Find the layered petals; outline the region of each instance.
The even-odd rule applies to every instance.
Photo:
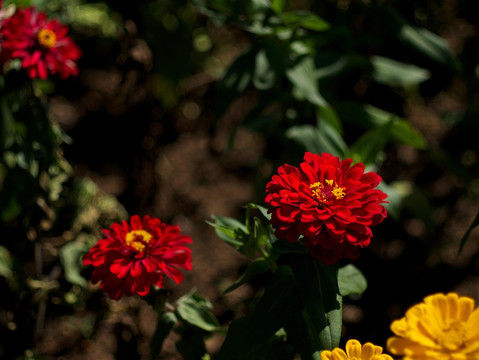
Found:
[[[12,16],[4,20],[0,29],[0,38],[2,39],[1,50],[1,58],[5,61],[13,59],[20,59],[23,67],[31,78],[36,78],[47,79],[49,75],[59,74],[64,79],[70,76],[78,74],[77,62],[82,52],[68,35],[68,27],[55,20],[48,20],[46,14],[38,11],[31,7],[25,9],[17,9]]]
[[[427,360],[431,359],[450,360],[479,360],[479,308],[475,309],[475,303],[472,298],[459,296],[455,293],[442,294],[438,293],[425,298],[423,302],[413,306],[406,313],[404,317],[391,323],[391,331],[396,335],[388,339],[387,345],[390,352],[395,355],[404,356],[404,360]]]
[[[383,349],[380,347],[368,342],[363,345],[357,340],[351,339],[346,344],[345,351],[340,348],[336,348],[331,351],[325,350],[321,352],[321,360],[393,360],[391,356],[382,353]]]
[[[327,264],[334,264],[342,258],[356,259],[359,255],[358,249],[369,245],[372,235],[371,227],[380,223],[387,216],[386,211],[382,205],[388,195],[375,188],[381,181],[381,177],[373,172],[364,173],[364,163],[353,164],[351,159],[342,160],[327,153],[321,155],[306,153],[303,162],[297,167],[286,164],[279,167],[278,172],[267,185],[265,201],[270,207],[271,221],[277,237],[294,243],[301,237],[312,256]]]
[[[94,267],[90,280],[94,283],[101,282],[100,289],[106,292],[113,299],[118,299],[124,295],[130,296],[136,293],[143,296],[149,293],[152,284],[160,288],[164,287],[164,276],[168,277],[178,284],[183,280],[183,275],[179,269],[192,270],[191,250],[185,245],[192,242],[191,238],[181,234],[178,226],[164,224],[159,219],[148,216],[141,217],[133,214],[129,222],[115,223],[109,228],[102,231],[105,237],[98,241],[83,258],[83,265],[90,265]]]

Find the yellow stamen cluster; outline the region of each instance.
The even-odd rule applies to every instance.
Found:
[[[312,192],[313,196],[321,202],[326,202],[330,199],[331,195],[336,199],[342,199],[346,195],[344,187],[339,187],[334,180],[325,180],[323,185],[321,182],[316,182],[310,185]]]
[[[51,48],[55,45],[56,41],[56,36],[55,32],[49,29],[42,29],[38,32],[37,36],[39,44],[47,48]]]
[[[125,243],[132,248],[139,252],[143,252],[145,249],[147,245],[153,238],[151,234],[144,230],[134,230],[127,233],[125,239]]]

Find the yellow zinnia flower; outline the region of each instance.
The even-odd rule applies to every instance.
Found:
[[[366,343],[362,346],[360,342],[356,340],[352,339],[347,342],[346,347],[346,352],[339,348],[336,348],[331,351],[326,350],[321,352],[321,360],[393,360],[391,356],[382,353],[382,347],[374,345],[371,343]]]
[[[438,293],[425,298],[423,302],[412,307],[407,311],[405,317],[394,321],[391,325],[391,330],[396,336],[389,338],[387,344],[388,350],[394,355],[402,355],[404,360],[479,360],[479,308],[474,310],[475,306],[474,299],[467,297],[460,297],[455,293],[444,294]]]

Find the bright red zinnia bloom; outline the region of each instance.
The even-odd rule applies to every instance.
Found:
[[[298,167],[285,164],[278,168],[278,172],[267,185],[265,202],[272,207],[269,211],[272,215],[271,221],[277,237],[296,243],[301,235],[304,243],[312,256],[327,264],[334,264],[342,258],[356,259],[359,255],[358,249],[369,245],[372,235],[371,226],[378,224],[386,217],[386,210],[381,204],[388,195],[375,188],[381,181],[380,176],[373,172],[364,173],[364,164],[358,163],[351,166],[352,159],[340,160],[336,157],[326,153],[319,155],[307,152],[304,156],[304,162]]]
[[[181,234],[178,226],[164,224],[157,218],[153,218],[147,215],[141,218],[137,215],[133,215],[129,222],[113,223],[110,228],[102,230],[106,238],[100,239],[83,258],[83,265],[94,265],[91,277],[92,283],[101,282],[100,289],[108,293],[112,299],[118,299],[123,295],[131,296],[136,293],[143,296],[149,293],[151,285],[155,285],[161,288],[164,287],[164,275],[170,278],[178,284],[183,280],[183,275],[178,269],[192,270],[191,249],[184,245],[192,242],[192,238]]]
[[[19,9],[10,17],[3,21],[0,31],[0,36],[3,40],[1,47],[2,47],[2,59],[22,59],[22,66],[31,78],[37,78],[46,79],[49,73],[53,75],[57,73],[64,79],[72,75],[78,75],[78,69],[76,63],[82,53],[78,47],[67,34],[69,30],[67,26],[63,25],[56,19],[48,20],[46,14],[38,11],[31,7],[24,9]]]

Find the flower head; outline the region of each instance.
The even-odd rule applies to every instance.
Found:
[[[69,30],[67,26],[63,25],[56,19],[48,20],[46,14],[38,11],[31,7],[24,9],[17,9],[14,14],[3,21],[0,31],[0,37],[2,41],[1,49],[2,53],[2,59],[20,59],[23,67],[31,78],[37,78],[46,79],[49,73],[53,75],[57,73],[63,78],[78,74],[78,69],[76,63],[82,53],[78,47],[67,34]]]
[[[326,153],[319,155],[307,152],[304,156],[304,161],[297,167],[286,164],[279,167],[278,172],[267,185],[265,202],[271,206],[272,222],[277,237],[286,239],[291,242],[296,242],[301,235],[311,255],[326,264],[334,264],[342,258],[356,259],[359,255],[358,249],[369,245],[372,235],[371,226],[378,224],[386,217],[386,209],[380,204],[385,202],[386,194],[375,188],[381,181],[381,177],[373,172],[364,173],[364,163],[353,164],[351,159],[341,161],[336,157]]]
[[[325,350],[321,352],[321,360],[393,360],[391,356],[382,353],[382,347],[374,345],[368,342],[363,345],[357,340],[352,339],[347,342],[346,347],[346,352],[339,348],[336,348],[331,351]]]
[[[133,215],[129,222],[115,223],[108,229],[101,230],[106,237],[99,240],[83,258],[83,264],[95,266],[90,279],[94,283],[101,282],[100,289],[108,293],[112,299],[118,299],[123,295],[129,296],[137,293],[143,296],[149,293],[151,285],[155,285],[161,288],[164,287],[164,275],[170,278],[178,284],[183,280],[183,275],[178,269],[192,270],[191,249],[184,245],[192,242],[191,238],[181,234],[178,226],[164,224],[159,219],[146,216],[141,218],[137,215]]]
[[[460,297],[455,293],[443,294],[439,293],[425,297],[423,302],[413,306],[406,313],[404,317],[391,323],[391,331],[396,335],[388,339],[387,346],[392,354],[404,356],[403,360],[479,360],[479,308],[475,309],[475,303],[473,299],[468,297]]]

